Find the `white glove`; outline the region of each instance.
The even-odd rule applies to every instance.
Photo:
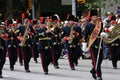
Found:
[[[109,32],[112,32],[114,27],[116,27],[112,25],[112,26],[109,27]]]
[[[87,48],[87,43],[86,42],[82,42],[82,49],[85,53],[85,51]]]
[[[102,32],[101,31],[100,36],[104,38],[108,38],[108,34],[104,32]]]

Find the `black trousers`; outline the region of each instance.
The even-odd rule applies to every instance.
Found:
[[[42,64],[42,67],[44,72],[48,72],[48,67],[49,65],[52,61],[52,56],[51,49],[47,49],[49,50],[44,50],[40,51],[40,55]]]
[[[22,51],[22,47],[19,46],[18,48],[18,52],[19,62],[21,65],[23,62],[23,56]]]
[[[37,61],[37,59],[39,56],[38,46],[39,45],[35,44],[32,46],[33,52],[34,61]]]
[[[82,57],[82,51],[80,46],[76,46],[74,50],[75,60],[74,58],[74,62],[77,66],[78,64],[78,60],[80,57],[81,55]]]
[[[15,47],[9,47],[8,49],[8,53],[10,64],[10,69],[14,69],[14,66],[17,60],[17,48]]]
[[[70,68],[74,68],[74,64],[77,65],[78,65],[78,60],[81,55],[81,50],[80,46],[73,47],[69,47],[72,45],[69,45],[67,49],[68,51],[68,58],[70,66]]]
[[[111,46],[109,47],[110,49],[112,59],[112,63],[113,67],[117,67],[117,61],[120,60],[120,46]]]
[[[53,45],[52,48],[53,56],[53,60],[54,66],[58,66],[58,61],[61,55],[61,51],[62,51],[61,45]]]
[[[68,51],[68,59],[70,67],[70,68],[74,68],[74,63],[75,57],[74,52],[74,48],[69,48]]]
[[[29,70],[29,63],[32,56],[31,47],[26,46],[22,48],[23,53],[24,65],[25,70]]]
[[[93,46],[90,50],[92,62],[93,68],[92,67],[91,72],[97,74],[97,78],[98,77],[102,78],[101,65],[101,64],[103,60],[103,50],[101,49],[100,51],[98,63],[96,64],[96,63],[97,61],[98,51],[99,50],[94,47]],[[97,68],[96,67],[96,65],[97,65]],[[96,70],[94,69],[96,68]]]
[[[6,60],[6,50],[4,49],[0,49],[0,75],[2,75],[2,70]]]

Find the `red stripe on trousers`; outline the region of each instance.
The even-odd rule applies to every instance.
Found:
[[[72,65],[70,61],[70,54],[68,53],[68,49],[67,51],[68,61],[71,69],[72,67]]]
[[[91,47],[90,50],[90,51],[93,64],[94,70],[96,67],[96,62],[94,56],[94,54]],[[98,77],[98,72],[99,71],[95,70],[97,75]]]
[[[40,52],[41,54],[40,55],[40,59],[42,64],[42,68],[44,72],[44,67],[42,61],[42,52]]]
[[[52,59],[53,65],[55,63],[54,60],[54,53],[51,49]]]

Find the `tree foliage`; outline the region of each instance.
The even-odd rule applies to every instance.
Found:
[[[85,3],[86,8],[90,9],[95,8],[100,8],[101,6],[101,0],[86,0],[86,5]]]

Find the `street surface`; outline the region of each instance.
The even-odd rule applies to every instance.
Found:
[[[70,69],[69,64],[67,59],[61,59],[59,60],[60,68],[61,69],[55,69],[52,64],[50,64],[49,69],[49,74],[47,75],[45,75],[42,69],[42,67],[40,59],[37,60],[39,60],[38,63],[35,63],[32,57],[30,64],[30,71],[31,71],[30,73],[26,73],[24,70],[24,67],[19,65],[18,61],[15,66],[14,65],[15,69],[14,71],[10,71],[9,66],[9,61],[7,57],[7,59],[3,70],[3,74],[4,78],[0,80],[94,80],[91,76],[91,74],[89,72],[91,68],[91,60],[89,59],[80,59],[79,61],[79,65],[74,67],[77,69],[74,71]],[[113,70],[112,65],[110,60],[104,60],[102,64],[102,70],[103,76],[103,80],[120,80],[120,60],[118,63],[118,69],[114,69]]]

